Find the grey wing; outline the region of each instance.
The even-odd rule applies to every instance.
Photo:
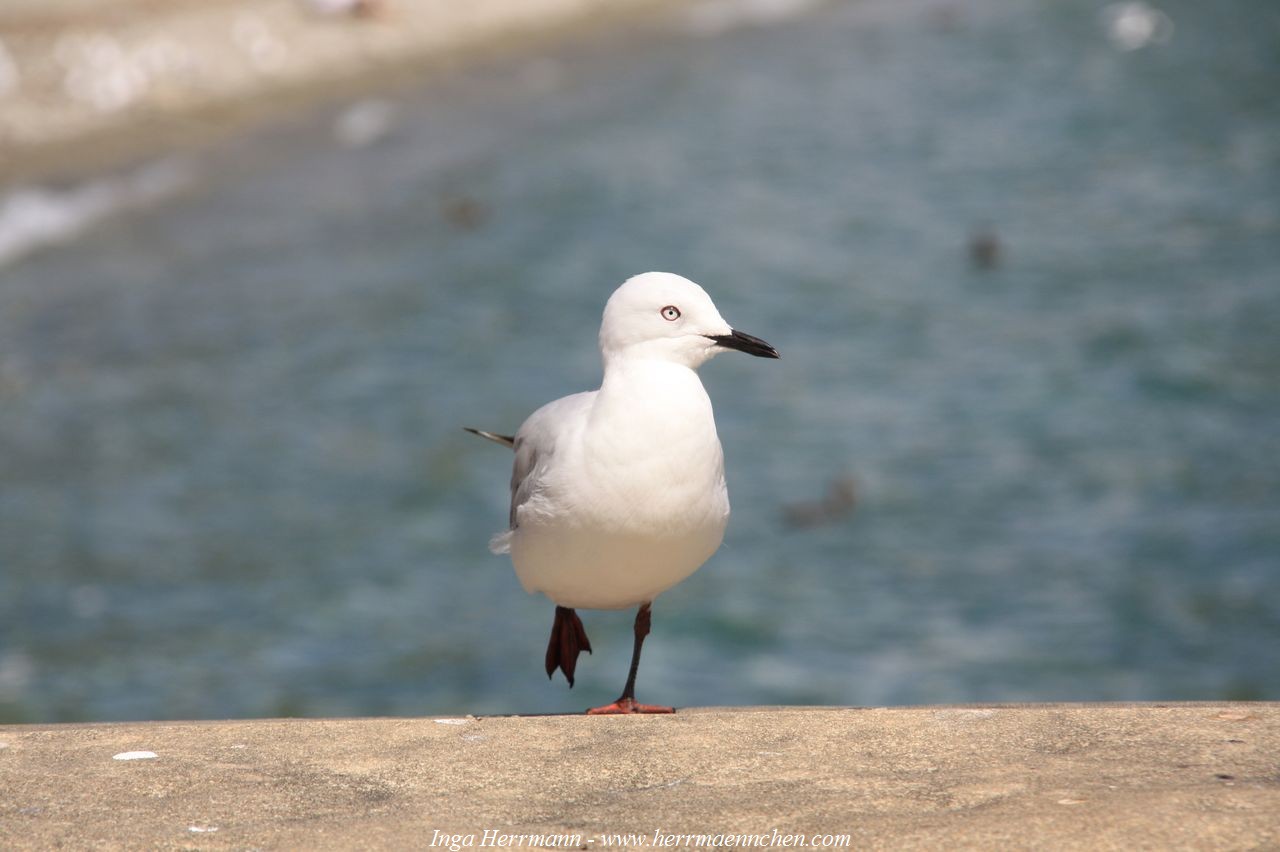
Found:
[[[573,438],[575,432],[583,427],[597,392],[591,391],[576,394],[551,402],[534,412],[519,429],[514,440],[515,458],[511,481],[511,502],[509,516],[509,529],[514,530],[518,525],[518,510],[538,492],[543,484],[543,474],[562,441]]]
[[[515,457],[510,485],[511,497],[509,516],[509,529],[514,530],[517,525],[517,509],[527,501],[535,488],[536,478],[533,473],[537,469],[540,455],[538,445],[528,440],[522,440],[518,435],[514,445]]]
[[[536,487],[540,456],[548,454],[539,450],[539,445],[535,442],[525,439],[523,426],[514,438],[513,445],[515,455],[510,486],[511,496],[508,528],[492,537],[489,547],[494,554],[510,553],[511,537],[517,526],[518,509],[529,500]]]

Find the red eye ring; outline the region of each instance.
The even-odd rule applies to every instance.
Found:
[[[661,316],[668,321],[674,321],[680,318],[681,314],[680,310],[675,305],[666,305],[660,311]]]

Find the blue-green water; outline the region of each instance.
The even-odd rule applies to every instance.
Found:
[[[583,612],[596,652],[580,662],[575,690],[541,673],[552,605],[526,594],[486,540],[505,523],[509,453],[462,433],[463,424],[510,431],[537,405],[599,381],[595,334],[604,299],[625,276],[653,268],[680,272],[704,284],[731,323],[778,346],[781,362],[724,355],[702,370],[720,422],[734,513],[724,548],[693,578],[659,600],[641,674],[641,699],[684,704],[957,702],[994,700],[1280,698],[1280,16],[1272,2],[1167,4],[1174,37],[1127,52],[1108,39],[1096,3],[833,3],[777,23],[695,35],[677,20],[532,57],[504,59],[386,94],[395,118],[386,136],[360,148],[335,143],[330,108],[193,157],[194,182],[178,195],[0,269],[0,718],[14,720],[569,711],[615,698],[630,654],[630,615]],[[791,527],[786,514],[848,476],[856,484],[857,509],[816,526]],[[999,234],[998,266],[976,269],[965,246],[982,229]]]

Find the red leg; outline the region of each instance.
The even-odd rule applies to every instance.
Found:
[[[675,712],[673,707],[638,704],[634,697],[635,684],[643,641],[650,631],[650,603],[644,603],[639,609],[635,620],[633,654],[628,678],[621,696],[612,704],[587,710],[588,715],[646,714],[667,714]]]

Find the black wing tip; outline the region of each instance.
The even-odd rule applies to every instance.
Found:
[[[477,429],[472,427],[461,427],[466,431],[470,433],[510,448],[514,447],[515,440],[514,436],[508,436]]]

